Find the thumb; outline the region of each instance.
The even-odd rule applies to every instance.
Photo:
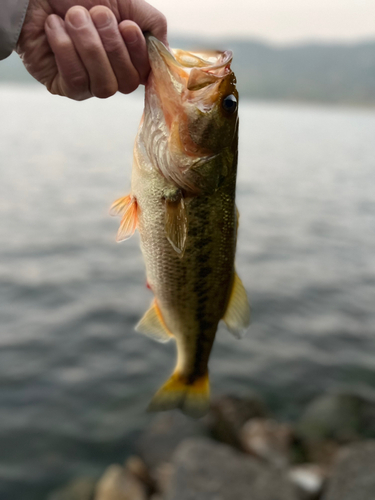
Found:
[[[118,0],[119,10],[121,20],[130,20],[135,22],[143,32],[149,32],[161,41],[168,46],[167,35],[167,21],[164,15],[154,7],[144,0]]]

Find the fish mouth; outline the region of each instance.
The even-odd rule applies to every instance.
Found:
[[[143,130],[148,154],[160,172],[168,181],[189,193],[198,193],[207,181],[204,166],[221,154],[224,147],[220,139],[215,139],[222,123],[231,134],[232,120],[228,121],[221,103],[224,96],[231,94],[238,96],[235,86],[235,76],[230,67],[233,55],[231,51],[198,51],[190,52],[178,49],[170,49],[152,35],[146,33],[147,47],[151,70],[146,86],[145,101],[145,122]],[[237,115],[233,114],[235,120]]]
[[[191,52],[179,49],[169,49],[159,40],[150,34],[146,36],[151,69],[155,72],[162,70],[162,66],[166,65],[169,70],[180,82],[185,83],[187,90],[197,90],[218,80],[231,73],[230,65],[233,58],[233,54],[231,50],[221,51],[203,51]]]

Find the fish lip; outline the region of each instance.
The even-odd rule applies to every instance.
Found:
[[[210,61],[203,58],[203,52],[189,52],[195,57],[201,60],[202,64],[198,66],[190,65],[186,65],[177,60],[175,55],[178,51],[178,49],[173,49],[169,50],[162,42],[152,35],[146,35],[147,44],[151,46],[161,56],[162,56],[166,63],[181,69],[188,73],[194,68],[198,68],[203,71],[208,71],[213,73],[224,68],[230,64],[233,58],[233,54],[231,50],[219,51],[207,51],[207,54],[210,54],[209,58],[213,60],[216,56],[216,61]]]
[[[176,65],[177,66],[181,67],[181,66],[167,47],[159,40],[155,37],[151,35],[146,35],[147,46],[151,46],[152,50],[153,49],[168,62],[169,62]]]

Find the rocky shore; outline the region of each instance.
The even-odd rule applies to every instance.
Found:
[[[79,478],[50,494],[47,500],[334,500],[375,500],[375,400],[349,394],[333,394],[323,396],[311,402],[298,422],[293,425],[274,420],[261,400],[255,397],[239,398],[228,395],[213,401],[209,415],[197,422],[177,412],[158,413],[139,440],[137,455],[129,458],[125,464],[114,464],[109,466],[98,481],[88,478]]]

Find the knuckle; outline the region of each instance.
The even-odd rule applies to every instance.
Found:
[[[123,48],[120,44],[118,39],[114,36],[110,36],[102,40],[105,51],[109,54],[115,54],[120,53],[122,48]]]
[[[57,39],[56,38],[55,45],[55,53],[56,51],[63,54],[71,53],[72,49],[72,41],[68,38],[63,37],[65,38]]]
[[[99,87],[94,90],[93,94],[97,97],[101,99],[105,99],[112,96],[117,92],[118,88],[118,86],[114,84],[107,84]]]
[[[152,23],[153,27],[152,31],[154,35],[158,37],[158,38],[165,39],[167,34],[167,19],[164,14],[158,11],[154,18]]]
[[[133,79],[125,82],[122,82],[119,86],[119,91],[124,94],[129,94],[136,90],[138,88],[140,81],[139,83],[139,79]]]
[[[88,89],[88,80],[85,74],[77,74],[67,77],[69,78],[65,78],[67,85],[67,86],[72,93],[80,93]]]
[[[158,23],[160,27],[160,29],[165,35],[167,32],[167,19],[165,15],[161,13],[159,15]]]
[[[93,61],[97,60],[99,56],[101,47],[100,46],[97,42],[89,39],[86,39],[82,41],[81,52],[82,50],[82,56],[81,56],[84,60]]]
[[[81,93],[69,92],[70,91],[66,92],[66,97],[68,97],[70,99],[81,102],[88,99],[93,96],[87,92],[85,93]]]

